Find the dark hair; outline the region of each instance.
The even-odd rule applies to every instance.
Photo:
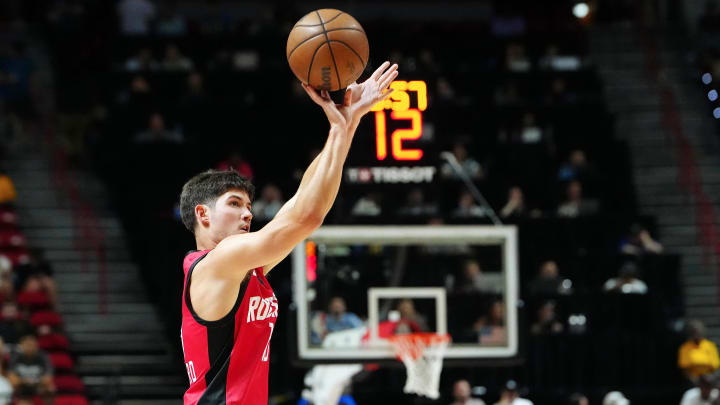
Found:
[[[202,204],[211,205],[223,194],[232,189],[238,189],[246,192],[251,201],[253,200],[255,189],[254,185],[247,179],[234,170],[220,171],[211,169],[196,175],[186,182],[182,189],[180,197],[180,212],[182,221],[186,228],[194,234],[196,221],[194,211],[196,206]]]
[[[569,398],[569,402],[568,400],[569,405],[580,405],[582,400],[586,398],[583,394],[579,393],[573,393]]]

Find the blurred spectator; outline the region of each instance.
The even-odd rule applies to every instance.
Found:
[[[630,229],[629,233],[620,243],[620,249],[621,253],[629,255],[660,254],[663,252],[663,245],[654,240],[645,228],[638,224],[633,224]]]
[[[523,123],[520,134],[520,142],[524,144],[535,144],[543,141],[543,130],[539,127],[537,123],[535,114],[528,112],[523,115]]]
[[[271,220],[278,212],[284,203],[280,189],[275,184],[266,184],[262,190],[260,199],[253,202],[252,211],[256,219],[263,221]]]
[[[573,292],[571,280],[566,279],[562,279],[559,274],[559,270],[556,262],[552,260],[549,260],[542,263],[537,277],[529,283],[529,290],[531,295],[540,295],[551,296],[560,294],[563,295],[571,294]]]
[[[572,181],[568,183],[566,191],[566,200],[557,208],[557,214],[559,217],[574,218],[580,216],[592,215],[598,212],[599,206],[598,202],[593,199],[587,199],[583,198],[582,185],[579,181]]]
[[[720,392],[717,387],[716,377],[712,374],[703,374],[698,377],[697,386],[686,391],[681,400],[680,405],[716,405],[720,403]]]
[[[18,346],[18,351],[12,355],[10,362],[9,373],[9,379],[18,395],[38,395],[42,396],[52,394],[55,390],[53,382],[53,369],[48,356],[45,352],[39,349],[36,337],[30,333],[21,338]]]
[[[32,328],[28,322],[24,320],[18,309],[17,305],[14,301],[7,299],[0,308],[0,336],[5,343],[12,344],[18,343],[20,337],[28,333]]]
[[[148,35],[151,22],[155,16],[156,10],[154,4],[149,0],[121,0],[117,5],[117,9],[120,20],[120,30],[123,35]]]
[[[474,199],[472,195],[467,191],[462,191],[459,197],[458,204],[452,214],[456,218],[477,218],[484,217],[486,213],[485,209],[476,204]]]
[[[471,259],[464,262],[461,280],[455,285],[455,291],[459,293],[473,293],[478,292],[501,293],[504,289],[504,279],[502,273],[489,273],[483,272],[478,260]]]
[[[645,282],[637,278],[638,268],[633,262],[627,262],[619,269],[618,277],[607,280],[603,287],[604,292],[630,294],[645,294],[648,292],[648,288]]]
[[[584,395],[579,393],[575,393],[570,396],[568,403],[570,405],[589,405],[589,401],[587,397]]]
[[[380,201],[381,197],[378,193],[370,193],[361,197],[354,205],[350,213],[354,216],[378,216],[382,214],[382,209],[380,205]]]
[[[449,405],[485,405],[485,402],[480,399],[472,398],[471,395],[471,386],[467,380],[459,380],[454,383],[453,388],[453,395],[454,401]]]
[[[332,297],[329,302],[327,314],[321,311],[314,314],[311,321],[311,325],[312,333],[311,338],[315,344],[321,344],[325,336],[329,333],[350,329],[358,328],[364,326],[363,321],[355,314],[347,311],[345,300],[340,297]]]
[[[678,355],[678,366],[691,381],[696,382],[699,376],[716,371],[720,366],[720,360],[717,347],[713,342],[705,338],[705,326],[700,320],[691,320],[687,325],[688,340],[679,348]]]
[[[473,157],[468,156],[467,147],[462,143],[458,142],[453,145],[452,153],[466,175],[471,179],[476,180],[484,178],[484,172],[482,167]],[[453,167],[446,161],[441,168],[441,174],[443,178],[458,179],[459,178]]]
[[[514,186],[509,189],[508,194],[508,200],[503,208],[501,209],[500,214],[502,218],[519,218],[525,216],[526,210],[524,198],[524,194],[521,188],[517,186]]]
[[[547,47],[544,55],[540,59],[539,64],[540,68],[547,70],[564,71],[574,71],[579,70],[582,66],[582,61],[578,56],[572,55],[561,55],[557,46],[551,45]]]
[[[172,37],[182,36],[186,34],[187,30],[187,26],[185,18],[181,13],[180,14],[174,1],[162,6],[158,14],[158,17],[155,26],[155,31],[159,36]]]
[[[537,311],[536,320],[531,327],[530,332],[535,335],[552,335],[562,333],[564,330],[564,326],[562,322],[558,321],[558,316],[556,312],[556,305],[554,301],[545,301]]]
[[[182,144],[184,140],[182,135],[179,132],[167,130],[165,126],[165,121],[162,115],[158,113],[155,113],[150,116],[148,129],[139,133],[135,136],[134,141],[137,144],[173,143],[178,144]]]
[[[429,331],[427,320],[423,315],[416,311],[413,301],[410,299],[401,299],[396,308],[400,315],[400,320],[394,331],[395,334],[425,332]]]
[[[502,391],[499,401],[494,405],[534,405],[531,401],[520,397],[517,387],[517,383],[513,380],[509,380],[505,385]]]
[[[440,101],[451,102],[456,101],[456,92],[448,80],[444,77],[438,78],[436,86],[437,90],[437,96]]]
[[[246,161],[240,152],[234,150],[228,158],[220,162],[216,167],[217,170],[227,171],[228,170],[234,170],[244,177],[251,181],[254,176],[254,172],[250,163]]]
[[[159,65],[157,61],[153,58],[152,49],[145,47],[139,50],[137,54],[128,59],[125,64],[125,70],[130,72],[134,72],[153,71],[158,69]]]
[[[167,71],[191,71],[194,66],[193,62],[187,57],[182,54],[177,46],[173,44],[169,44],[166,48],[164,60],[162,62],[162,68]]]
[[[484,345],[496,345],[505,344],[506,340],[505,315],[505,309],[503,300],[494,300],[491,304],[487,313],[476,321],[472,327],[471,334],[474,338],[473,340]]]
[[[0,205],[5,204],[13,203],[16,198],[16,190],[13,182],[9,176],[4,173],[0,167]]]
[[[506,67],[509,71],[514,72],[527,72],[531,69],[532,65],[530,60],[526,55],[524,46],[520,44],[514,43],[510,43],[506,49],[506,56],[505,54]]]
[[[562,78],[555,78],[550,85],[550,90],[546,98],[546,103],[551,106],[562,106],[576,103],[578,101],[578,97],[576,93],[567,90],[567,82]]]
[[[192,72],[187,76],[187,88],[185,93],[180,100],[179,109],[179,117],[183,128],[183,132],[188,138],[188,140],[201,140],[209,129],[209,122],[214,122],[212,115],[215,110],[213,104],[212,99],[205,90],[204,79],[200,73]]]
[[[11,402],[13,394],[13,388],[10,382],[7,377],[5,363],[3,362],[0,366],[0,405],[9,405]]]
[[[56,285],[52,276],[53,272],[51,264],[46,258],[42,249],[34,248],[30,250],[29,261],[15,267],[14,271],[15,277],[15,288],[22,290],[30,289],[36,291],[40,290],[46,293],[53,307],[56,302]],[[34,278],[35,282],[28,286],[26,281],[30,278]]]
[[[438,210],[437,205],[431,202],[426,202],[424,193],[421,188],[413,188],[407,196],[405,204],[398,211],[398,215],[405,216],[425,216],[437,214]]]
[[[603,400],[602,405],[630,405],[630,401],[624,396],[624,394],[618,391],[612,391],[607,393]]]
[[[563,181],[580,180],[584,181],[589,180],[593,177],[592,168],[588,163],[586,155],[584,151],[580,149],[576,149],[571,152],[566,162],[563,163],[558,172],[558,180]]]

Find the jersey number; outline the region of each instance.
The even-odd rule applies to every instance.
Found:
[[[197,378],[193,362],[191,361],[187,363],[185,363],[189,379],[191,384],[198,380],[197,379]]]
[[[269,326],[271,330],[270,335],[267,342],[266,347],[263,353],[262,357],[262,361],[267,362],[269,358],[270,344],[270,339],[271,339],[274,328],[274,323],[270,322],[268,322],[268,326]]]

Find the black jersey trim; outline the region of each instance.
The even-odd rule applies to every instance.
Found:
[[[196,265],[204,258],[206,257],[209,252],[207,252],[196,259],[188,270],[185,283],[185,294],[184,299],[187,307],[196,322],[207,327],[215,327],[222,326],[230,322],[234,322],[234,317],[242,302],[247,286],[249,278],[247,275],[241,283],[235,303],[232,309],[224,316],[218,320],[210,321],[201,318],[194,310],[190,297],[190,293],[191,277]],[[250,275],[251,271],[246,274]]]

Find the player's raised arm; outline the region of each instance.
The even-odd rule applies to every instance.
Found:
[[[215,249],[210,252],[200,265],[221,278],[242,279],[249,270],[277,262],[287,256],[297,244],[301,242],[320,226],[333,204],[338,192],[342,177],[343,168],[355,131],[360,120],[374,104],[387,98],[390,93],[388,87],[397,74],[397,65],[391,66],[387,61],[365,82],[350,89],[350,93],[346,100],[347,105],[337,106],[326,91],[319,93],[310,87],[303,86],[313,100],[322,107],[330,123],[330,129],[326,144],[322,151],[309,167],[296,194],[270,222],[258,232],[228,236],[219,243]]]

